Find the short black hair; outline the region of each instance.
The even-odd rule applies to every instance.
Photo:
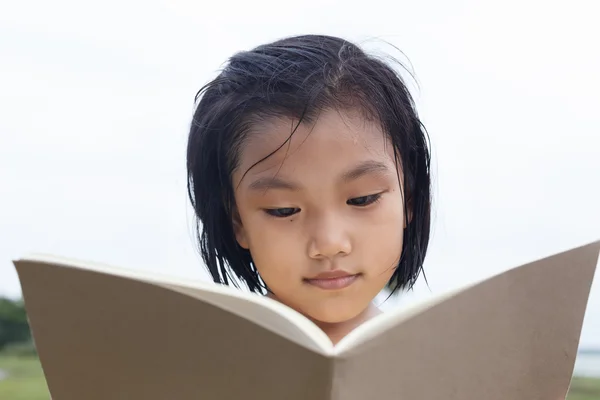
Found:
[[[406,225],[401,256],[387,287],[393,293],[398,289],[412,288],[421,272],[429,241],[431,200],[430,157],[427,133],[417,114],[412,96],[398,73],[383,60],[369,55],[356,45],[342,38],[320,35],[302,35],[282,39],[233,55],[216,78],[200,89],[195,98],[196,106],[189,134],[187,149],[188,194],[196,215],[198,241],[202,258],[215,282],[228,285],[232,283],[237,286],[232,277],[245,283],[251,291],[260,293],[267,289],[259,274],[249,251],[239,246],[234,233],[233,220],[236,211],[232,175],[238,166],[240,149],[252,124],[274,117],[290,117],[302,122],[313,122],[322,110],[329,108],[361,110],[365,116],[379,123],[393,144],[395,159],[402,169]]]

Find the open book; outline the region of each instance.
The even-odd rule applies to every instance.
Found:
[[[54,400],[156,400],[161,399],[360,400],[368,399],[445,400],[548,400],[563,399],[569,387],[589,293],[600,250],[600,240],[522,266],[408,309],[385,313],[358,327],[335,346],[315,324],[293,310],[265,297],[210,283],[197,283],[49,256],[31,256],[15,261],[32,330],[49,389]]]

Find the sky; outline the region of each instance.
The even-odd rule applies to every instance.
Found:
[[[523,263],[600,238],[600,77],[600,57],[595,49],[600,32],[595,1],[509,1],[498,2],[425,0],[421,1],[305,1],[301,4],[276,1],[230,2],[108,0],[96,3],[61,0],[51,1],[6,2],[0,10],[0,295],[18,297],[21,289],[11,260],[32,252],[49,253],[196,279],[208,279],[195,247],[192,214],[186,194],[185,145],[196,91],[215,75],[230,55],[271,40],[300,33],[319,33],[343,36],[378,54],[388,54],[406,63],[417,78],[411,88],[432,143],[434,199],[433,232],[425,267],[428,285],[421,279],[413,291],[383,305],[386,309],[405,305],[496,274]],[[593,283],[581,339],[582,346],[600,346],[600,280]]]

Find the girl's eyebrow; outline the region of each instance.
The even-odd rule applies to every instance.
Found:
[[[359,164],[342,174],[339,179],[343,184],[357,179],[365,175],[376,173],[385,173],[391,171],[385,163],[373,160],[369,160]],[[281,179],[277,177],[262,177],[253,181],[248,187],[250,191],[265,191],[271,189],[297,191],[301,190],[301,185]]]
[[[286,181],[276,177],[261,177],[252,182],[248,187],[250,191],[265,191],[271,189],[281,189],[293,191],[297,191],[300,190],[300,186],[294,183]]]
[[[385,163],[373,160],[369,160],[359,164],[348,171],[342,174],[341,179],[342,182],[346,183],[350,181],[355,180],[363,176],[368,174],[379,173],[385,173],[391,171]]]

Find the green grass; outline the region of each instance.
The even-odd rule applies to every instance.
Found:
[[[33,356],[23,357],[7,355],[0,353],[0,369],[8,373],[8,378],[4,380],[0,381],[0,399],[7,400],[49,400],[50,396],[39,360]]]
[[[575,377],[572,382],[570,390],[568,395],[567,400],[600,400],[600,378],[585,378]]]
[[[9,374],[8,378],[0,382],[0,399],[5,400],[49,400],[50,396],[46,384],[39,360],[33,356],[20,356],[8,355],[0,353],[0,368]],[[600,400],[600,378],[583,378],[575,377],[572,382],[570,391],[567,400]]]

